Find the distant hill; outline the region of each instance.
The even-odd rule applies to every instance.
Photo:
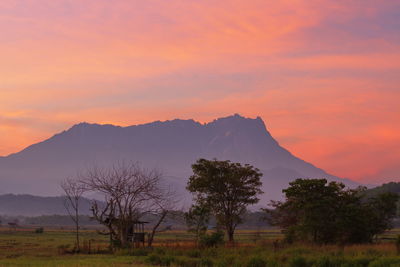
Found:
[[[374,188],[368,189],[366,192],[366,196],[369,197],[373,197],[379,194],[388,192],[395,193],[400,195],[400,182],[390,182]],[[397,218],[395,218],[393,223],[396,228],[400,227],[400,199],[397,204],[398,209],[397,214]]]
[[[251,164],[263,171],[263,206],[271,199],[280,199],[282,195],[281,190],[287,186],[289,182],[297,178],[325,178],[329,180],[340,181],[351,187],[359,185],[349,180],[336,177],[295,156],[279,145],[267,129],[261,117],[254,119],[246,118],[236,115],[218,119],[206,124],[202,124],[192,120],[175,120],[162,122],[158,121],[146,124],[126,127],[81,123],[42,142],[30,146],[20,152],[4,157],[0,157],[0,193],[24,193],[49,196],[62,194],[58,183],[67,176],[73,176],[78,171],[96,164],[108,163],[123,159],[137,161],[150,168],[157,167],[165,173],[168,183],[174,187],[184,199],[189,201],[190,197],[184,188],[191,173],[191,166],[198,158],[217,159]]]
[[[388,192],[400,194],[400,182],[390,182],[377,187],[373,188],[367,190],[367,194],[370,196],[373,196],[381,193],[385,193]]]
[[[22,195],[6,194],[4,195],[0,195],[0,215],[17,216],[29,216],[52,215],[56,214],[59,215],[68,215],[64,206],[64,197],[44,197],[29,195]],[[90,215],[90,206],[91,208],[90,200],[83,197],[80,203],[80,214]]]

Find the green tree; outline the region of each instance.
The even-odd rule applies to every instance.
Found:
[[[234,242],[234,232],[238,224],[242,223],[242,218],[248,205],[257,203],[259,200],[257,196],[262,193],[260,188],[262,184],[260,180],[262,173],[256,168],[248,164],[242,165],[239,163],[233,163],[229,161],[224,161],[200,159],[192,165],[193,173],[188,182],[187,189],[194,194],[194,199],[198,205],[207,205],[216,219],[219,226],[223,227],[227,234],[230,243]]]
[[[272,202],[275,209],[271,214],[272,223],[281,226],[285,231],[290,239],[296,238],[316,242],[325,242],[332,239],[332,228],[335,227],[334,214],[338,207],[338,196],[344,185],[333,182],[327,185],[326,179],[299,179],[290,183],[290,187],[283,190],[286,196],[286,202]]]
[[[192,205],[188,212],[187,211],[184,215],[185,219],[188,229],[188,231],[194,233],[196,237],[196,243],[198,246],[198,243],[201,237],[206,233],[208,226],[208,225],[210,218],[210,209],[205,205]]]
[[[388,192],[384,192],[386,193],[381,193],[371,198],[367,199],[365,204],[368,217],[370,222],[369,233],[371,237],[383,232],[387,229],[389,229],[393,227],[392,223],[392,219],[396,216],[397,212],[397,203],[396,203],[399,199],[399,195],[394,193]]]
[[[298,239],[307,240],[318,243],[356,243],[371,242],[374,236],[391,227],[391,222],[396,214],[396,203],[398,199],[398,195],[391,193],[380,194],[372,198],[365,197],[366,188],[362,187],[355,189],[345,189],[344,184],[333,182],[328,183],[326,179],[298,179],[290,183],[289,187],[283,191],[286,197],[285,201],[281,202],[271,202],[274,209],[266,211],[270,214],[270,222],[274,225],[280,226],[284,231],[288,240]]]

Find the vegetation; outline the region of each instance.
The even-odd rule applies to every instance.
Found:
[[[327,179],[298,179],[290,183],[290,187],[282,191],[287,195],[285,201],[281,202],[272,202],[273,210],[266,210],[271,215],[270,222],[274,225],[281,227],[284,231],[288,241],[299,240],[306,240],[318,243],[339,243],[341,244],[371,242],[375,236],[392,227],[391,222],[396,215],[396,203],[400,196],[393,193],[382,193],[370,198],[365,197],[365,188],[349,189],[345,189],[344,184],[333,182],[327,183]]]
[[[263,192],[260,188],[262,184],[260,180],[262,173],[256,168],[247,164],[243,166],[239,163],[233,163],[229,161],[223,161],[200,159],[192,165],[193,173],[188,182],[187,189],[194,194],[196,205],[201,206],[206,206],[214,215],[219,226],[224,228],[231,243],[234,241],[234,233],[236,228],[242,221],[248,205],[255,204],[260,200],[256,197]]]
[[[64,205],[68,214],[74,223],[75,224],[76,238],[76,251],[79,252],[80,250],[79,228],[80,224],[79,218],[80,206],[81,198],[85,191],[85,187],[80,183],[73,179],[69,178],[64,180],[61,184],[61,188],[62,188],[65,194],[65,198]]]
[[[261,192],[261,172],[252,166],[226,161],[199,159],[192,167],[193,173],[188,182],[187,189],[194,195],[194,203],[187,212],[177,210],[174,194],[163,186],[161,172],[144,169],[135,164],[120,163],[104,169],[94,168],[83,174],[77,180],[67,180],[62,184],[65,194],[65,205],[69,216],[42,216],[38,218],[15,218],[0,230],[0,266],[169,266],[218,267],[317,266],[400,266],[400,230],[386,231],[392,228],[399,201],[398,184],[392,183],[375,190],[368,190],[364,188],[346,189],[342,183],[329,182],[325,179],[296,179],[284,191],[286,200],[271,202],[272,209],[267,210],[267,220],[279,229],[260,229],[258,221],[266,212],[248,212],[247,207],[258,202]],[[92,215],[97,224],[89,223],[89,217],[79,214],[83,195],[86,191],[104,196],[104,201],[92,201]],[[132,223],[139,220],[147,220],[153,223],[147,227],[147,246],[132,242]],[[67,226],[73,221],[74,231],[44,226],[44,221]],[[187,230],[158,229],[166,222],[186,226]],[[246,219],[251,222],[252,230],[236,230]],[[23,227],[26,222],[34,223],[34,227]],[[81,225],[91,225],[91,230],[85,230]],[[225,245],[225,233],[221,230],[225,230],[229,243]],[[11,216],[2,218],[11,221]]]
[[[34,233],[33,229],[19,229],[14,233],[3,227],[0,231],[0,266],[22,266],[26,267],[37,266],[59,266],[100,267],[113,266],[117,267],[130,266],[225,266],[229,267],[266,266],[281,266],[285,267],[298,266],[357,266],[361,267],[368,266],[399,266],[400,262],[394,242],[384,242],[362,245],[351,245],[344,247],[332,245],[318,245],[300,243],[290,244],[281,243],[275,252],[273,243],[276,238],[280,238],[279,231],[275,230],[262,231],[261,239],[254,243],[252,236],[256,233],[252,231],[237,230],[235,234],[237,247],[196,248],[193,243],[194,235],[189,234],[185,231],[175,231],[160,233],[155,240],[154,248],[117,249],[113,254],[107,250],[108,241],[106,236],[99,235],[93,230],[81,230],[82,245],[80,254],[71,254],[75,240],[74,230],[68,231],[45,229],[44,233],[39,235]],[[389,232],[388,236],[395,237],[400,230]]]
[[[385,193],[389,192],[393,193],[400,194],[400,182],[390,182],[374,188],[370,189],[369,188],[366,192],[367,196],[374,196],[381,193]]]
[[[147,214],[154,214],[159,218],[150,233],[148,239],[148,246],[151,246],[158,227],[166,217],[168,211],[172,209],[173,199],[173,193],[162,187],[162,174],[155,169],[151,170],[145,169],[134,163],[119,162],[108,168],[99,168],[95,167],[82,174],[78,183],[80,188],[84,188],[85,192],[96,193],[105,197],[103,202],[93,200],[92,210],[94,219],[107,228],[105,234],[109,235],[110,241],[110,247],[118,246],[125,247],[129,246],[129,236],[132,232],[133,223],[139,220]]]
[[[192,205],[188,212],[187,211],[184,215],[187,227],[188,227],[188,231],[194,233],[196,238],[196,244],[198,244],[199,239],[205,235],[208,228],[208,224],[210,220],[210,209],[205,205],[198,205],[194,204],[196,205]]]

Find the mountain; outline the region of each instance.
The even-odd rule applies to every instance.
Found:
[[[292,180],[298,178],[319,178],[323,177],[332,180],[344,182],[347,186],[357,186],[354,182],[336,177],[296,157],[278,144],[268,131],[261,117],[254,119],[246,118],[236,115],[218,119],[206,124],[202,124],[193,120],[175,120],[162,122],[158,121],[146,124],[124,127],[105,125],[81,123],[42,142],[30,146],[19,152],[0,159],[0,193],[25,193],[48,196],[62,194],[58,183],[66,177],[75,175],[78,171],[89,167],[93,165],[114,162],[118,160],[127,160],[138,161],[143,165],[151,168],[155,167],[163,171],[169,183],[180,192],[185,199],[189,197],[184,188],[191,173],[191,164],[201,157],[209,159],[216,158],[220,160],[228,159],[235,162],[248,163],[254,165],[264,173],[263,182],[263,189],[265,193],[262,198],[264,204],[268,199],[281,199],[281,190]]]
[[[380,186],[373,188],[367,190],[367,196],[372,197],[382,193],[386,193],[390,192],[391,193],[395,193],[400,195],[400,182],[388,182],[390,183],[383,184]]]

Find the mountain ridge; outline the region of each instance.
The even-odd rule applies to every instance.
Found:
[[[164,121],[156,121],[149,123],[122,127],[117,125],[81,122],[41,142],[29,146],[21,151],[0,159],[0,188],[8,191],[3,193],[28,193],[38,195],[60,194],[58,182],[68,176],[73,176],[78,171],[96,163],[111,163],[122,159],[137,161],[150,168],[156,167],[165,172],[166,176],[175,177],[169,181],[183,192],[187,179],[191,173],[190,166],[199,158],[226,160],[251,164],[260,169],[264,174],[263,183],[269,199],[276,199],[280,197],[282,187],[295,178],[326,178],[339,181],[354,187],[357,183],[328,174],[323,170],[295,156],[276,141],[268,130],[263,120],[259,117],[253,119],[235,115],[217,119],[203,124],[192,119],[185,120],[179,119]],[[274,184],[280,184],[277,188]]]

